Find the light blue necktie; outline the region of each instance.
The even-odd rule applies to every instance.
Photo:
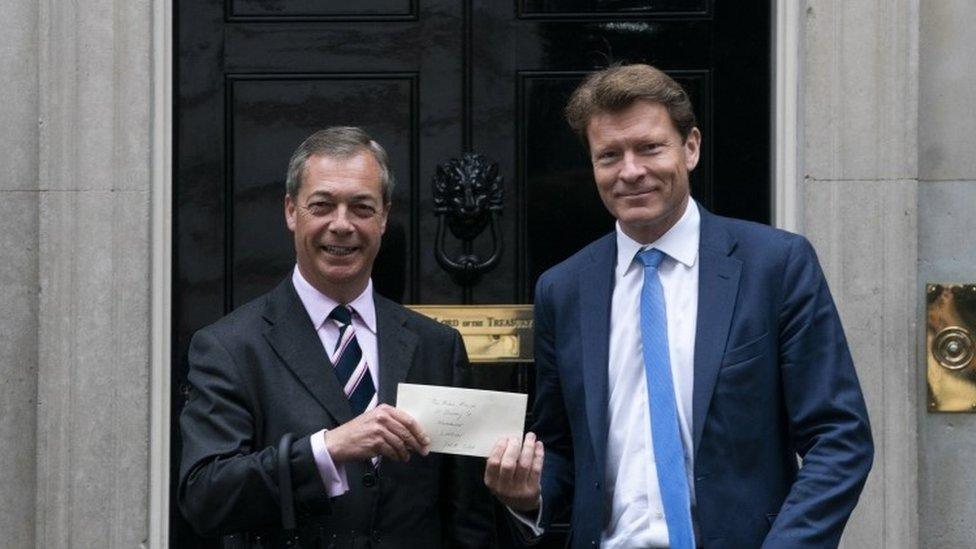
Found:
[[[663,290],[657,270],[665,254],[655,248],[638,253],[638,259],[644,264],[644,279],[641,297],[641,329],[643,354],[650,407],[651,431],[659,485],[671,549],[696,549],[690,511],[690,496],[669,357],[666,310]]]

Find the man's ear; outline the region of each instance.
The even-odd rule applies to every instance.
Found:
[[[287,228],[294,233],[296,224],[297,207],[290,194],[286,193],[285,198],[284,205]]]
[[[391,208],[391,203],[389,202],[383,205],[381,209],[380,214],[381,218],[379,223],[380,227],[380,235],[385,234],[386,225],[388,220],[388,216]]]
[[[701,135],[698,128],[694,127],[689,133],[683,145],[685,152],[686,169],[690,172],[696,167],[699,161],[700,153]]]

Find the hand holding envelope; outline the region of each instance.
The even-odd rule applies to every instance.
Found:
[[[429,451],[462,455],[487,457],[484,481],[487,487],[505,504],[518,511],[532,511],[538,508],[541,472],[544,460],[544,447],[531,432],[522,437],[527,400],[525,394],[400,383],[398,387],[397,408],[413,417],[430,440]]]
[[[499,440],[487,461],[484,479],[485,484],[500,501],[515,511],[530,512],[537,510],[540,504],[541,484],[541,474],[544,461],[544,448],[542,442],[536,440],[534,433],[528,432],[520,445],[520,438]]]
[[[325,437],[325,444],[330,456],[335,463],[358,460],[367,460],[379,456],[396,461],[409,461],[410,452],[426,455],[430,449],[426,446],[429,441],[417,421],[404,412],[385,404],[381,404],[375,408],[354,418],[350,421],[326,432]]]

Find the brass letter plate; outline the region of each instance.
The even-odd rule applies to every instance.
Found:
[[[926,323],[926,350],[928,397],[928,410],[935,412],[976,412],[976,284],[941,284],[929,283],[926,287],[927,308]]]
[[[409,305],[410,309],[456,329],[461,333],[471,363],[522,362],[533,362],[533,318],[531,305],[452,305],[448,306],[434,305]]]

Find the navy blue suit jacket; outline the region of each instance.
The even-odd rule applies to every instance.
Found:
[[[700,544],[707,548],[790,547],[835,547],[871,468],[873,447],[865,405],[838,315],[812,247],[803,237],[758,224],[716,216],[701,208],[699,291],[694,365],[693,414],[694,474]],[[547,448],[542,479],[544,527],[561,508],[572,507],[572,547],[597,546],[610,510],[604,480],[608,426],[608,351],[611,296],[616,255],[616,238],[612,232],[540,276],[535,293],[535,355],[537,374],[534,429]]]

